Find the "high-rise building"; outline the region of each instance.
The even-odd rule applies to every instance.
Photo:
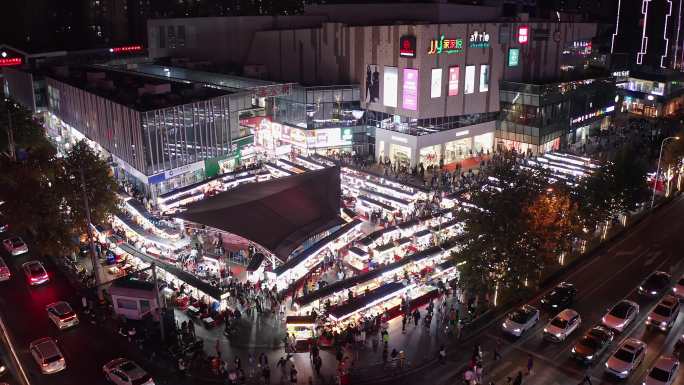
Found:
[[[684,50],[682,46],[684,39],[684,33],[681,29],[682,25],[682,14],[684,10],[684,0],[620,0],[617,5],[615,15],[615,29],[611,38],[611,50],[614,66],[618,68],[630,68],[642,71],[658,71],[662,69],[681,69],[684,64]]]

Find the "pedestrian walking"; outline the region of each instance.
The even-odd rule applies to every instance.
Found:
[[[512,383],[512,385],[522,385],[523,378],[523,374],[522,371],[518,371],[518,373]]]
[[[494,360],[497,361],[501,359],[502,358],[501,351],[500,353],[501,349],[502,343],[500,338],[497,338],[495,342],[495,344],[493,354]]]
[[[581,384],[579,385],[586,385],[584,384],[593,385],[592,381],[591,380],[591,366],[588,366],[585,370],[583,379]]]
[[[419,310],[417,309],[416,309],[413,314],[414,322],[414,327],[416,327],[418,326],[421,315]]]
[[[186,368],[186,364],[183,358],[179,358],[177,362],[177,365],[180,376],[183,377],[185,376]]]
[[[317,375],[320,376],[320,372],[322,364],[322,360],[320,356],[320,355],[314,357],[313,362],[314,368]]]
[[[404,333],[406,332],[406,328],[407,318],[405,314],[402,318],[402,333]]]
[[[526,375],[531,375],[533,370],[533,366],[534,362],[533,357],[531,354],[528,354],[527,365],[527,371]]]

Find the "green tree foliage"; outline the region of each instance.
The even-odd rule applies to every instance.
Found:
[[[63,253],[73,248],[73,240],[86,231],[86,222],[80,171],[83,170],[93,223],[102,223],[119,208],[116,193],[116,184],[111,174],[110,167],[89,148],[85,142],[79,142],[63,157],[59,157],[42,134],[42,130],[38,123],[30,118],[30,114],[18,106],[11,117],[25,117],[16,120],[22,124],[18,126],[13,124],[15,129],[24,129],[31,133],[15,136],[17,147],[26,149],[26,155],[15,161],[5,153],[0,157],[0,199],[3,203],[0,207],[0,222],[10,224],[10,232],[18,234],[30,234],[41,251],[47,253]],[[7,122],[0,120],[0,131],[7,133]]]
[[[454,258],[465,263],[461,265],[461,287],[475,294],[483,294],[492,291],[494,287],[515,288],[523,286],[524,282],[535,283],[544,266],[537,239],[531,235],[526,209],[543,190],[546,184],[546,176],[542,173],[523,170],[517,167],[514,159],[506,158],[494,163],[487,173],[491,178],[489,183],[472,192],[471,201],[477,208],[470,208],[458,214],[463,218],[464,227],[460,239],[461,248],[454,254]]]
[[[12,124],[12,132],[16,149],[28,149],[36,147],[44,147],[49,145],[44,136],[44,129],[35,121],[30,112],[26,110],[12,100],[8,99],[0,98],[0,152],[4,153],[8,153],[9,147],[9,125],[10,119]]]
[[[648,169],[648,163],[634,147],[630,145],[626,145],[617,151],[608,167],[612,176],[612,183],[606,187],[610,189],[617,209],[621,212],[626,212],[635,210],[639,205],[648,199],[648,186],[646,180],[646,176]]]

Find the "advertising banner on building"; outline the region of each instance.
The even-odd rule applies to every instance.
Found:
[[[366,103],[375,103],[379,102],[380,82],[380,76],[377,65],[368,64],[367,68],[366,77],[366,83],[364,99]]]
[[[384,67],[383,82],[383,105],[391,107],[397,107],[398,91],[398,69],[395,67]]]
[[[479,92],[486,92],[488,91],[489,79],[489,66],[487,65],[481,65],[480,68],[480,77]]]
[[[442,81],[442,68],[434,68],[431,72],[431,98],[437,98],[441,97]]]
[[[476,68],[473,64],[473,66],[466,66],[465,77],[465,83],[464,92],[465,94],[469,94],[474,93],[475,87],[475,76]]]
[[[406,68],[403,71],[402,105],[403,108],[409,110],[417,111],[418,107],[418,70],[414,69]]]
[[[448,96],[457,96],[459,89],[459,84],[460,68],[457,66],[453,67],[450,67],[449,70],[448,92]]]

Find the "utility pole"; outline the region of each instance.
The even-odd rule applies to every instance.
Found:
[[[92,267],[95,279],[96,291],[98,296],[98,300],[101,301],[104,299],[101,286],[101,281],[98,256],[94,241],[93,233],[91,227],[91,220],[89,204],[87,194],[87,190],[84,175],[84,171],[82,165],[79,165],[80,176],[86,214],[87,224],[87,234],[89,241],[91,252],[91,259]]]
[[[158,279],[157,281],[156,264],[152,263],[151,265],[154,284],[154,289],[160,316],[160,325],[161,341],[165,343],[165,315],[166,311],[165,306],[162,306],[161,298],[159,290]]]

